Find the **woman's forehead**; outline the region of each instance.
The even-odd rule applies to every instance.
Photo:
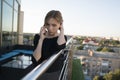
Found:
[[[56,19],[52,18],[51,18],[46,22],[49,23],[57,23],[55,24],[59,23]]]

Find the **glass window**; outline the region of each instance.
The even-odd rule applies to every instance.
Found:
[[[12,40],[12,36],[11,38],[12,33],[11,35],[12,31],[12,8],[8,6],[5,2],[3,2],[3,6],[2,19],[2,46],[7,46],[12,45],[12,41],[11,43]],[[9,13],[9,14],[8,15],[8,13]]]
[[[13,6],[13,0],[5,0],[9,5]]]
[[[18,14],[15,10],[14,13],[14,18],[13,22],[14,20],[13,25],[13,44],[17,44],[17,32],[18,20]]]
[[[21,0],[17,0],[19,4],[21,4]]]
[[[14,22],[13,31],[16,32],[17,32],[17,28],[18,20],[18,12],[14,11]]]
[[[1,45],[1,8],[2,4],[1,6],[1,0],[0,1],[0,47]]]
[[[2,4],[1,6],[1,0],[0,1],[0,31],[1,29],[1,8]]]
[[[0,31],[1,29],[1,8],[2,4],[1,6],[1,0],[0,1]]]
[[[16,0],[15,0],[14,5],[14,9],[18,11],[18,4]]]

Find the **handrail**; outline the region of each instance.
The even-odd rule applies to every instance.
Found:
[[[58,58],[61,53],[62,53],[63,49],[61,50],[56,54],[55,54],[52,56],[47,60],[40,64],[30,72],[24,77],[23,76],[22,80],[35,80],[39,77],[48,69],[50,65],[52,65],[53,62]],[[70,38],[66,43],[66,47],[72,40],[72,38]]]
[[[64,64],[59,77],[59,80],[62,80],[62,78],[64,74],[63,73],[66,67],[67,62],[69,54],[68,54],[64,62]]]
[[[59,76],[59,80],[71,80],[71,76],[70,78],[72,69],[70,66],[71,64],[69,63],[73,62],[69,59],[72,59],[72,53],[71,52],[73,48],[73,43],[72,46],[71,44],[69,48],[71,48],[66,50],[68,50],[67,53],[66,60],[65,58],[64,64],[62,68],[61,72]]]

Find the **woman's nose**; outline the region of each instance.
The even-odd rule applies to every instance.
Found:
[[[50,30],[54,29],[53,28],[50,24],[49,29]]]

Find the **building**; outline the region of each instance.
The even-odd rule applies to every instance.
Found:
[[[78,50],[80,51],[76,51],[74,56],[76,56],[79,60],[80,58],[81,62],[84,74],[91,77],[91,78],[95,78],[93,77],[97,75],[100,76],[102,76],[111,71],[115,71],[116,69],[120,69],[120,56],[119,55],[115,53],[105,52],[94,52],[94,55],[92,56],[89,54],[90,53],[84,50]]]
[[[22,27],[23,29],[23,23],[22,25],[23,19],[23,15],[24,13],[20,11],[21,4],[21,0],[0,0],[0,47],[4,47],[11,46],[16,44],[23,43],[19,41],[19,40],[23,41],[21,40],[19,35],[23,32]]]

